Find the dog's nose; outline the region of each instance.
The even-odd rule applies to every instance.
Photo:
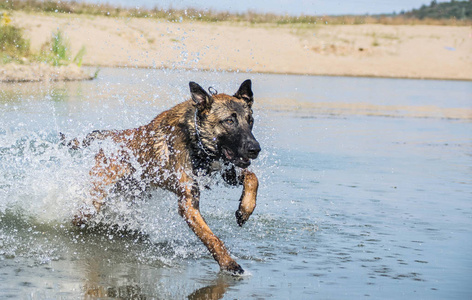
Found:
[[[260,144],[256,141],[249,141],[247,145],[247,153],[249,158],[253,159],[257,158],[258,155],[261,150]]]

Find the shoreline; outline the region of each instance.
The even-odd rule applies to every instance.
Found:
[[[337,74],[325,74],[319,73],[315,74],[311,74],[292,72],[283,72],[245,71],[229,69],[195,68],[174,68],[166,66],[161,67],[145,66],[113,65],[95,65],[83,64],[83,67],[91,69],[94,68],[98,69],[103,68],[120,68],[124,69],[128,68],[133,69],[180,70],[206,72],[232,72],[252,74],[270,74],[279,75],[308,76],[331,77],[348,77],[361,78],[384,79],[411,80],[449,81],[458,81],[471,82],[472,78],[454,78],[430,77],[426,78],[420,77],[403,77],[375,75]],[[40,76],[33,80],[31,73],[35,73],[36,64],[23,64],[21,65],[15,64],[27,72],[4,72],[5,67],[12,63],[0,65],[0,83],[18,83],[35,82],[84,81],[93,80],[97,77],[88,73],[81,67],[82,73],[64,75],[64,70],[70,66],[57,66],[59,67],[49,66],[50,71],[44,70]],[[74,66],[74,69],[79,68]],[[28,73],[28,75],[23,74]]]
[[[268,26],[261,24],[247,25],[227,23],[177,22],[155,19],[130,18],[126,19],[98,16],[12,12],[12,23],[23,29],[24,36],[30,40],[32,50],[37,52],[50,37],[51,33],[60,29],[70,41],[71,52],[75,54],[83,47],[87,48],[82,66],[104,67],[162,68],[210,71],[214,70],[270,74],[382,78],[472,81],[472,31],[470,27],[426,25],[394,25],[362,24],[358,25]]]
[[[92,68],[120,68],[124,69],[128,68],[133,69],[177,70],[193,71],[208,72],[231,72],[253,74],[265,74],[282,75],[305,76],[333,77],[343,77],[366,78],[390,79],[407,80],[420,80],[443,81],[461,81],[468,82],[472,81],[472,78],[458,78],[436,77],[400,77],[376,75],[367,75],[345,74],[326,74],[320,73],[312,74],[292,72],[281,72],[257,71],[252,71],[228,69],[202,68],[195,68],[191,67],[185,68],[183,67],[179,68],[175,68],[167,66],[158,67],[150,66],[141,66],[119,65],[99,65],[101,66],[87,64],[83,64],[83,67]]]
[[[0,65],[0,83],[13,83],[36,82],[74,81],[80,81],[93,80],[95,76],[87,73],[84,69],[72,64],[60,66],[53,66],[42,63],[19,64],[13,63],[9,63]]]

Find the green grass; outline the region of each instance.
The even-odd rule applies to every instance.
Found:
[[[55,66],[66,64],[70,61],[69,48],[69,44],[62,31],[58,30],[57,32],[53,34],[53,36],[51,40],[51,51],[52,57],[51,55],[52,64]]]
[[[80,67],[82,66],[83,58],[84,57],[86,53],[86,49],[85,46],[82,46],[81,48],[74,58],[73,61],[75,63]]]
[[[67,65],[72,62],[76,64],[80,67],[82,65],[86,50],[84,46],[79,50],[75,57],[71,60],[70,43],[62,31],[58,30],[52,34],[52,38],[42,46],[39,53],[31,53],[29,40],[23,37],[23,33],[21,29],[9,24],[11,21],[9,16],[4,13],[0,18],[0,63],[6,64],[11,62],[22,63],[34,61],[46,63],[55,66]]]
[[[70,48],[68,39],[64,35],[64,34],[61,30],[57,30],[54,34],[53,32],[51,39],[42,46],[39,55],[34,56],[34,60],[41,62],[50,64],[54,66],[68,65],[71,61],[69,50]]]
[[[98,67],[94,73],[93,78],[94,79],[96,79],[97,78],[99,73],[101,69]]]
[[[10,25],[0,25],[0,57],[2,62],[5,63],[13,61],[20,62],[22,61],[22,58],[28,56],[30,52],[30,44],[28,40],[24,38],[23,39],[22,30],[14,26]]]

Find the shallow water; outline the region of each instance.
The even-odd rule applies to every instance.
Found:
[[[33,299],[102,297],[178,299],[307,299],[400,298],[431,299],[466,299],[471,297],[472,245],[471,167],[472,157],[472,84],[468,82],[293,76],[135,69],[103,69],[98,80],[92,82],[39,84],[0,84],[0,298],[16,297]],[[188,97],[188,81],[195,81],[223,92],[234,92],[245,78],[252,78],[256,97],[255,110],[256,117],[255,134],[264,150],[251,168],[258,174],[261,184],[256,212],[242,229],[237,226],[234,216],[241,190],[217,185],[201,194],[202,213],[213,230],[227,245],[232,254],[250,275],[238,279],[219,273],[217,265],[177,213],[176,197],[159,189],[132,203],[119,198],[99,217],[103,224],[87,231],[74,228],[70,223],[73,214],[87,198],[89,171],[97,145],[76,154],[59,146],[58,131],[72,137],[82,137],[94,129],[118,129],[134,127],[147,123],[157,114]]]

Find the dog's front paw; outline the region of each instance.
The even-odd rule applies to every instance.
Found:
[[[244,269],[235,261],[231,261],[227,266],[221,267],[221,270],[228,273],[233,276],[240,276],[244,274]]]
[[[250,215],[244,213],[240,211],[242,210],[237,210],[235,213],[237,224],[242,227],[244,223],[248,220]]]

